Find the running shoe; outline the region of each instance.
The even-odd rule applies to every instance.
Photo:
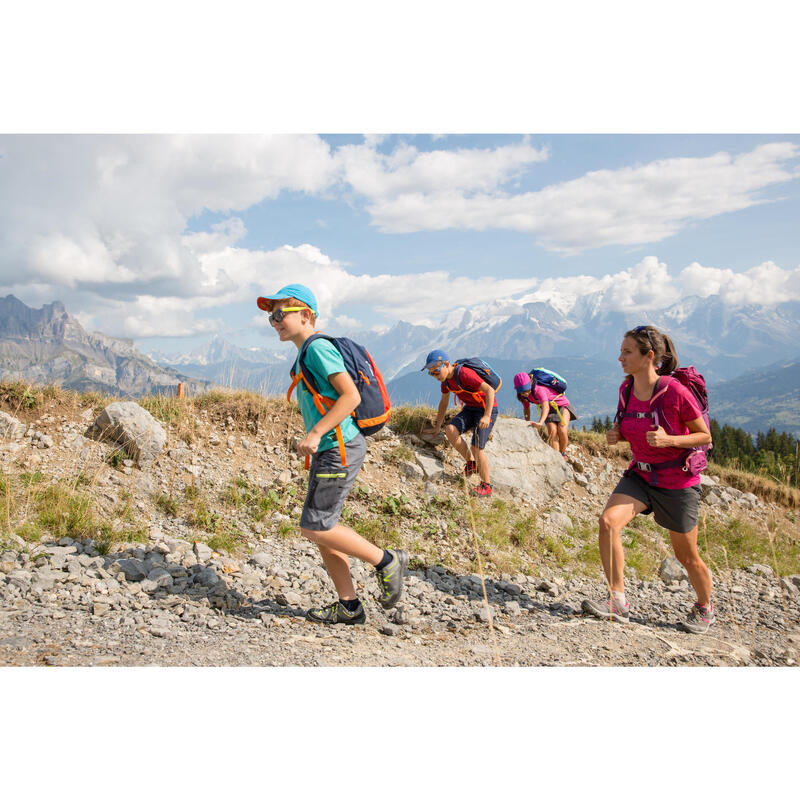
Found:
[[[315,623],[336,624],[336,623],[349,625],[358,624],[363,624],[366,618],[364,608],[360,602],[354,611],[348,611],[338,600],[329,605],[321,608],[315,608],[309,609],[306,613],[306,619]]]
[[[493,490],[491,484],[482,481],[474,490],[477,495],[486,497],[491,495]]]
[[[467,462],[463,471],[465,476],[469,477],[477,472],[477,465],[476,461],[472,460]]]
[[[629,606],[627,602],[624,607],[620,608],[617,603],[612,598],[605,601],[597,601],[588,599],[583,601],[582,606],[582,611],[586,614],[594,616],[600,619],[608,619],[624,623],[630,621]]]
[[[713,604],[709,603],[709,607],[703,607],[696,603],[688,615],[686,621],[679,623],[679,628],[686,632],[698,634],[706,633],[711,625],[715,622],[715,614]]]
[[[391,609],[396,605],[402,594],[405,574],[409,558],[408,553],[401,549],[387,551],[393,555],[391,561],[382,569],[375,571],[381,593],[377,600],[384,609]]]

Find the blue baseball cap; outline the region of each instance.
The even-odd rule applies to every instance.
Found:
[[[282,288],[273,294],[266,296],[257,298],[257,304],[260,309],[267,312],[271,312],[273,301],[294,298],[306,304],[313,312],[315,316],[319,314],[316,300],[312,291],[306,286],[299,284],[290,284]]]
[[[437,349],[432,351],[427,355],[425,364],[421,371],[428,369],[440,362],[450,361],[449,357],[443,350]]]

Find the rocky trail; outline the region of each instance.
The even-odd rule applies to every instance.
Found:
[[[572,444],[567,464],[515,420],[500,420],[497,431],[508,459],[497,453],[498,499],[557,535],[565,554],[559,564],[538,555],[543,551],[514,547],[498,558],[481,530],[449,516],[448,496],[464,496],[458,465],[441,445],[398,430],[371,438],[361,486],[346,503],[353,519],[379,530],[413,555],[404,595],[397,608],[386,612],[371,597],[377,592],[372,570],[354,562],[353,573],[368,614],[364,626],[318,626],[304,620],[305,609],[335,599],[315,547],[295,533],[306,479],[301,463],[291,453],[299,422],[286,407],[270,400],[265,417],[235,416],[230,405],[193,410],[187,419],[171,425],[153,421],[162,431],[142,444],[140,466],[133,459],[109,460],[110,443],[85,437],[100,413],[96,404],[78,402],[9,416],[0,446],[4,476],[40,474],[43,484],[75,480],[112,527],[136,522],[144,533],[140,541],[115,541],[108,547],[93,539],[44,534],[31,541],[10,530],[0,541],[0,664],[32,666],[182,665],[371,666],[795,665],[800,658],[800,574],[778,575],[763,562],[740,569],[714,569],[718,625],[698,637],[678,630],[695,597],[679,564],[664,550],[657,573],[643,579],[633,569],[626,582],[633,620],[625,626],[582,616],[581,600],[603,595],[600,573],[570,561],[580,544],[568,532],[593,525],[620,471],[621,463]],[[747,516],[767,522],[786,511],[706,477],[703,506],[709,517]],[[166,511],[163,497],[196,498],[200,492],[237,540],[225,549],[198,523],[197,508],[185,501]],[[260,519],[253,515],[253,486],[261,498],[272,498]]]

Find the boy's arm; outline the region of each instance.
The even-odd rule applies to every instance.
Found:
[[[442,394],[438,407],[436,420],[433,428],[427,430],[432,432],[432,435],[438,435],[449,404],[450,392]]]
[[[333,429],[348,417],[361,401],[360,395],[350,375],[346,371],[329,375],[328,380],[339,396],[333,405],[312,428],[298,445],[298,453],[303,456],[312,454],[317,451],[322,436]]]
[[[484,380],[480,385],[478,391],[484,392],[485,396],[485,409],[484,414],[479,422],[479,427],[484,429],[488,427],[491,421],[491,415],[494,404],[495,394],[495,389]]]

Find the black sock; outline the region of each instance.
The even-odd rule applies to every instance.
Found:
[[[375,566],[376,570],[380,570],[387,566],[390,562],[392,558],[391,554],[388,550],[384,550],[384,555],[380,562]]]
[[[355,598],[351,600],[339,600],[340,604],[348,611],[351,612],[356,611],[360,603],[359,598]]]

